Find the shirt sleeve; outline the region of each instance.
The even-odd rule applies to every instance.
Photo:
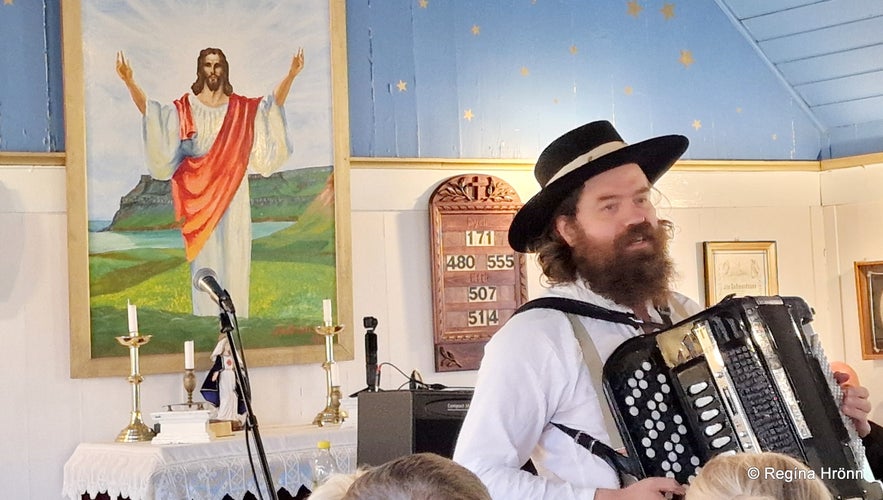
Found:
[[[293,147],[288,138],[286,121],[283,107],[276,104],[272,93],[261,100],[254,122],[254,141],[249,160],[249,169],[264,176],[268,176],[280,168],[293,152]]]
[[[176,108],[171,105],[163,105],[153,100],[148,100],[143,118],[142,129],[147,166],[152,177],[159,180],[167,180],[171,178],[183,158],[181,147],[179,120]]]
[[[871,432],[866,436],[862,440],[866,450],[866,457],[872,472],[876,479],[883,479],[883,428],[873,421],[869,421],[871,428]]]
[[[479,372],[471,405],[460,432],[453,459],[475,473],[484,481],[494,499],[521,498],[559,500],[592,499],[595,494],[595,488],[580,488],[556,478],[535,476],[521,469],[536,447],[545,428],[553,417],[561,399],[568,393],[572,384],[572,377],[548,338],[531,330],[539,324],[518,316],[510,320],[487,344]],[[543,324],[544,328],[569,328],[564,314],[557,314],[560,324]],[[527,312],[523,316],[534,316]]]

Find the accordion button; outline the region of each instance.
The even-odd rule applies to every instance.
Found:
[[[712,440],[711,444],[712,448],[717,449],[718,449],[728,444],[731,440],[732,439],[728,436],[723,436]]]
[[[694,404],[696,408],[702,408],[710,404],[714,399],[712,396],[705,396],[697,398]]]
[[[705,428],[705,431],[704,431],[707,436],[712,436],[716,434],[721,431],[723,427],[720,423],[715,423],[717,424],[712,424]]]
[[[720,413],[718,409],[709,409],[711,410],[706,410],[701,413],[700,416],[700,420],[704,422],[710,421],[710,420],[714,418]]]
[[[705,382],[701,382],[690,385],[688,388],[689,395],[695,395],[700,393],[705,390],[709,385]]]

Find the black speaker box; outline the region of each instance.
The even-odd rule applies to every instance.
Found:
[[[469,408],[472,395],[472,390],[404,390],[400,391],[364,392],[358,393],[357,460],[358,465],[376,466],[396,458],[414,453],[431,452],[448,458],[452,456],[461,425]]]

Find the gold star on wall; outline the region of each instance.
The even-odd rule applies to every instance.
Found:
[[[736,110],[737,113],[742,113],[742,109],[741,107],[737,107]]]
[[[405,92],[407,89],[407,82],[401,80],[400,79],[396,85],[397,89],[401,92]]]
[[[419,6],[424,9],[428,7],[428,0],[419,0]]]
[[[661,10],[661,11],[666,21],[674,17],[674,4],[667,3],[666,2]]]
[[[569,49],[570,53],[573,55],[577,54],[578,50],[577,46],[575,45],[571,45]]]
[[[464,113],[463,118],[471,122],[474,116],[473,113],[471,109],[466,109]]]
[[[471,29],[472,34],[475,35],[479,35],[480,33],[480,27],[477,25],[473,25]]]
[[[521,75],[524,76],[529,76],[529,70],[526,66],[522,66],[520,70]]]
[[[637,0],[632,0],[628,2],[628,14],[634,17],[638,17],[638,16],[643,9],[643,7],[638,4]]]
[[[13,0],[4,0],[4,5],[13,5]]]
[[[691,126],[696,130],[698,131],[702,126],[701,121],[695,118]]]
[[[681,50],[679,61],[682,64],[687,67],[694,63],[691,51],[687,50]]]
[[[632,95],[633,93],[633,88],[630,86],[626,86],[624,89],[624,93],[627,95]]]
[[[771,136],[773,141],[776,141],[777,139],[777,134],[773,133],[775,134],[771,134],[773,135]]]

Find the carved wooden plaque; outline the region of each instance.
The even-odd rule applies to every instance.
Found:
[[[524,255],[514,251],[508,244],[508,230],[514,215],[521,206],[520,199],[514,189],[503,180],[489,175],[469,174],[450,178],[437,187],[431,196],[429,204],[431,237],[435,359],[436,371],[474,370],[479,367],[485,343],[527,298]]]

